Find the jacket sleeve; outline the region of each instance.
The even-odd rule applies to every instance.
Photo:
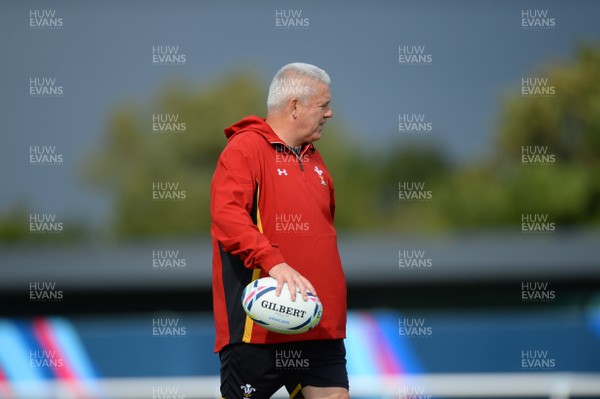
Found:
[[[210,207],[212,222],[211,233],[225,251],[237,256],[244,262],[245,267],[250,268],[260,267],[268,273],[272,267],[285,261],[278,248],[272,245],[266,236],[262,234],[258,227],[252,219],[252,210],[258,179],[256,160],[248,158],[248,152],[231,142],[223,152],[218,161],[211,185],[211,203]]]

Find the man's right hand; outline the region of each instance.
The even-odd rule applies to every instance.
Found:
[[[269,270],[269,275],[277,280],[276,296],[280,295],[284,283],[286,283],[290,292],[291,301],[295,301],[297,288],[299,289],[304,301],[308,301],[307,290],[314,295],[316,295],[316,291],[312,285],[307,279],[286,263],[279,263]]]

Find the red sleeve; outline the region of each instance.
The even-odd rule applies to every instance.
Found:
[[[247,153],[233,143],[230,143],[223,152],[218,161],[211,185],[211,202],[212,232],[213,236],[221,245],[223,250],[240,257],[246,267],[251,268],[259,267],[268,272],[274,266],[285,261],[278,248],[271,244],[266,236],[262,234],[254,223],[251,216],[252,209],[258,177],[256,160],[248,159]]]

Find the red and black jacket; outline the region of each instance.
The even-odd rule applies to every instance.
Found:
[[[333,182],[319,153],[312,144],[304,145],[297,154],[281,140],[263,119],[251,115],[226,129],[225,134],[229,140],[218,161],[211,185],[211,204],[213,255],[212,285],[216,335],[215,352],[232,343],[275,343],[295,341],[345,338],[346,318],[346,284],[337,247],[337,237],[333,222],[335,209]],[[320,324],[311,331],[297,335],[286,335],[269,332],[246,316],[241,304],[241,297],[244,287],[254,279],[267,276],[270,269],[281,262],[286,262],[309,280],[314,286],[323,305],[323,315]]]

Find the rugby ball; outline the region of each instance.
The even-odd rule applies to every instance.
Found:
[[[298,288],[295,301],[290,300],[290,294],[287,284],[283,285],[280,296],[276,297],[277,280],[271,277],[265,277],[253,281],[246,286],[242,294],[242,305],[246,313],[254,322],[270,331],[283,334],[298,334],[308,331],[319,324],[322,314],[322,304],[316,295],[308,293],[308,300],[304,301]]]

